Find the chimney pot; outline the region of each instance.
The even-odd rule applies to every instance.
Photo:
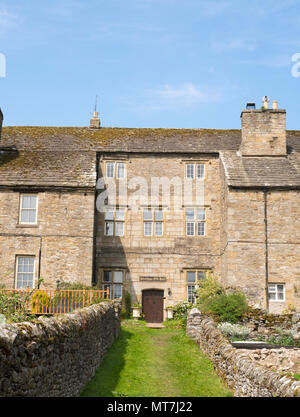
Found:
[[[272,103],[272,106],[273,110],[278,110],[278,101],[274,100]]]

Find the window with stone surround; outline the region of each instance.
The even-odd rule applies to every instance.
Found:
[[[125,209],[123,208],[111,209],[113,208],[107,208],[104,215],[105,220],[104,223],[104,235],[107,236],[112,236],[123,237],[125,234]]]
[[[16,261],[16,283],[15,287],[18,289],[25,289],[27,288],[32,289],[34,286],[34,277],[35,261],[35,257],[33,256],[17,256]]]
[[[206,222],[206,215],[205,208],[186,208],[185,211],[186,234],[186,236],[205,236]]]
[[[107,161],[106,164],[106,168],[105,173],[106,171],[106,177],[109,178],[124,179],[125,177],[126,171],[125,166],[125,162],[119,162],[111,161]]]
[[[188,179],[204,179],[205,173],[205,164],[203,163],[186,163],[185,168],[185,177]]]
[[[270,283],[268,286],[269,301],[279,301],[284,302],[285,300],[285,286],[284,284],[280,284]]]
[[[154,236],[158,237],[163,235],[163,225],[164,221],[163,210],[159,208],[151,209],[153,208],[146,208],[148,209],[144,209],[144,236]]]
[[[20,207],[19,222],[20,224],[29,225],[36,225],[37,223],[37,215],[38,203],[38,199],[37,195],[31,194],[21,194],[20,197]]]
[[[101,271],[101,285],[103,290],[109,290],[109,298],[111,299],[115,299],[122,298],[123,285],[124,279],[124,271],[122,270],[117,270],[105,269]]]
[[[207,270],[188,270],[187,272],[186,270],[186,275],[187,295],[187,301],[191,303],[195,303],[196,301],[195,291],[199,288],[200,281],[206,278]]]

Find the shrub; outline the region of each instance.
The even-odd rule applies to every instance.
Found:
[[[225,294],[225,291],[223,287],[218,281],[216,277],[215,277],[211,274],[209,274],[204,280],[200,281],[199,288],[196,292],[197,303],[197,307],[201,310],[207,311],[208,307],[212,301],[216,297],[220,295]]]
[[[32,320],[35,316],[28,314],[26,308],[26,298],[17,293],[15,294],[9,293],[11,294],[0,294],[0,314],[2,314],[8,322],[19,322]]]
[[[41,290],[36,290],[38,291],[35,291],[31,298],[30,305],[31,303],[31,308],[33,313],[38,313],[47,312],[47,308],[49,307],[51,299],[46,292]]]
[[[125,295],[125,310],[126,312],[124,317],[128,319],[132,317],[132,313],[131,306],[132,308],[131,301],[131,294],[128,292],[126,292]]]
[[[234,324],[227,322],[221,322],[223,323],[219,323],[217,327],[224,336],[229,338],[231,339],[235,338],[241,340],[246,340],[249,334],[249,329],[246,327],[238,324]]]
[[[195,306],[193,304],[186,301],[183,301],[173,306],[173,317],[176,318],[183,318],[187,317],[188,312]]]
[[[217,315],[220,321],[227,322],[236,323],[248,309],[248,305],[244,294],[239,292],[240,293],[236,293],[226,294],[221,294],[216,296],[210,300],[207,304],[207,309]]]

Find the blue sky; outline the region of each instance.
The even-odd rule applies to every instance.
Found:
[[[279,107],[287,109],[287,129],[300,129],[300,77],[292,77],[292,56],[300,51],[300,0],[255,0],[249,1],[223,0],[36,0],[0,0],[0,53],[6,57],[6,77],[0,77],[0,104],[5,116],[4,125],[85,126],[89,124],[96,96],[103,126],[198,128],[240,128],[240,112],[248,101],[255,101],[260,108],[263,94],[279,101]]]

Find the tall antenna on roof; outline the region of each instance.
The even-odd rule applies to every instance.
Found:
[[[96,98],[94,111],[93,116],[90,120],[90,128],[100,128],[100,118],[98,116],[97,105],[98,97],[96,94]]]

